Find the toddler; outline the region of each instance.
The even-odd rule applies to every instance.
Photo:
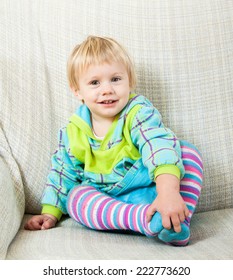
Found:
[[[131,230],[151,237],[156,236],[163,242],[180,246],[188,244],[190,235],[190,221],[196,206],[200,194],[202,183],[202,163],[199,153],[195,147],[187,142],[178,140],[174,133],[162,124],[161,115],[148,99],[132,92],[136,86],[136,75],[131,59],[123,47],[113,39],[105,37],[89,36],[84,42],[75,47],[69,58],[67,67],[69,83],[72,92],[82,103],[70,119],[68,125],[59,131],[59,142],[58,147],[52,158],[52,165],[42,200],[42,213],[31,218],[25,225],[25,229],[32,230],[48,229],[54,227],[63,215],[69,214],[75,221],[89,228],[99,230]]]

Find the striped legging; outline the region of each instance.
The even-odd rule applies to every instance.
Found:
[[[91,186],[78,186],[73,189],[69,195],[67,205],[69,215],[79,223],[90,228],[98,230],[115,230],[120,229],[136,231],[149,236],[154,236],[158,235],[158,238],[164,242],[174,245],[183,246],[188,244],[190,235],[190,222],[197,205],[202,186],[203,170],[202,160],[200,154],[195,146],[185,141],[181,141],[182,158],[185,169],[185,175],[181,181],[180,186],[180,193],[189,210],[189,215],[181,225],[182,231],[179,233],[175,233],[173,229],[169,230],[163,228],[160,214],[156,211],[150,223],[146,223],[146,212],[150,204],[132,204],[123,202],[111,197],[104,193],[100,192]]]

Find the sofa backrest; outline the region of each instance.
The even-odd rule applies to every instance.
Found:
[[[40,201],[50,165],[50,157],[56,148],[58,129],[66,124],[70,116],[79,104],[69,90],[66,75],[66,63],[68,55],[75,45],[91,34],[113,37],[126,47],[134,60],[138,77],[138,84],[136,92],[147,96],[161,112],[164,123],[174,131],[179,138],[188,140],[198,147],[203,156],[205,176],[204,187],[197,211],[204,211],[229,207],[233,207],[233,193],[232,188],[233,130],[232,126],[233,116],[233,2],[226,0],[207,0],[185,1],[162,0],[152,1],[130,0],[74,1],[58,0],[34,0],[1,0],[0,5],[0,50],[1,84],[0,88],[1,124],[1,147],[10,154],[19,167],[24,186],[27,213],[38,213],[40,209]],[[12,176],[15,169],[11,168]]]

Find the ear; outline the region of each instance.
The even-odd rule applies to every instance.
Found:
[[[74,88],[75,87],[70,87],[71,90],[76,97],[81,101],[83,101],[83,99],[81,95],[79,90]]]

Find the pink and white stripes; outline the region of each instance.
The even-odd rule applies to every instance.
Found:
[[[155,236],[158,232],[154,232],[150,229],[150,225],[146,223],[146,211],[149,205],[140,205],[128,204],[117,200],[105,194],[98,191],[93,187],[89,186],[78,186],[72,190],[69,196],[68,211],[71,217],[78,222],[90,228],[98,230],[130,230],[151,236]]]

